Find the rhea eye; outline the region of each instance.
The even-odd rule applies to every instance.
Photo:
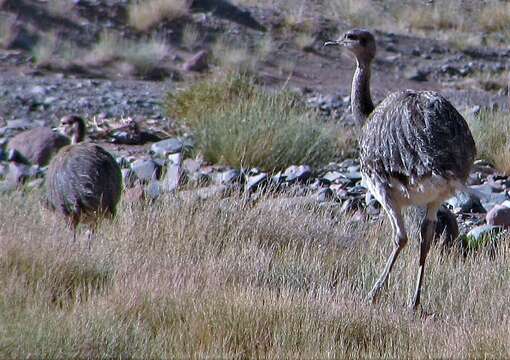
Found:
[[[357,39],[356,35],[352,34],[348,34],[347,33],[346,38],[350,40],[355,40]]]

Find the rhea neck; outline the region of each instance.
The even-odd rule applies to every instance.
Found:
[[[86,130],[85,129],[85,125],[83,121],[79,121],[74,125],[73,130],[71,136],[71,144],[77,144],[83,141],[85,137]]]
[[[368,60],[356,58],[356,69],[353,78],[351,92],[351,107],[354,118],[358,125],[363,125],[374,109],[374,106],[371,97],[370,87],[371,65],[371,59]]]

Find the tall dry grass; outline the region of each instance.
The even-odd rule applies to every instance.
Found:
[[[145,31],[149,30],[164,20],[171,21],[182,17],[188,14],[190,10],[191,2],[190,0],[137,0],[130,3],[128,10],[128,21],[131,26],[140,31]]]
[[[197,201],[171,197],[152,205],[122,205],[117,218],[111,223],[103,223],[89,252],[83,240],[74,245],[69,242],[72,235],[61,222],[41,210],[39,193],[1,195],[0,226],[0,358],[34,357],[39,358],[181,358],[185,357],[244,358],[262,357],[339,358],[379,357],[396,358],[422,357],[473,358],[509,356],[509,305],[510,278],[508,246],[501,246],[493,261],[483,254],[465,259],[455,255],[445,256],[436,248],[429,255],[423,301],[426,311],[436,316],[422,317],[408,312],[404,306],[411,293],[417,269],[418,243],[412,240],[399,260],[379,304],[372,306],[362,302],[390,250],[390,228],[386,221],[362,222],[315,207],[282,208],[277,200],[266,199],[270,205],[251,208],[238,199]],[[417,235],[416,225],[411,225],[412,239]]]
[[[469,124],[477,146],[478,157],[486,160],[492,163],[497,169],[506,174],[510,174],[510,113],[497,111],[485,110],[475,117],[468,117]]]
[[[510,3],[498,0],[476,1],[452,0],[422,1],[418,0],[401,1],[391,0],[386,1],[370,0],[334,0],[324,2],[324,6],[334,18],[347,20],[352,26],[361,26],[395,32],[411,32],[419,35],[432,36],[449,41],[452,45],[462,48],[478,45],[494,45],[507,46],[510,41]]]

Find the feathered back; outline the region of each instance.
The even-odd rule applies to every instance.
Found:
[[[476,154],[476,147],[472,135],[466,122],[450,102],[439,94],[431,91],[419,91],[407,90],[391,94],[379,105],[375,109],[364,126],[360,140],[362,171],[371,176],[375,175],[385,180],[390,176],[397,178],[404,182],[432,175],[433,172],[447,179],[454,178],[463,181],[467,179]]]
[[[120,168],[111,154],[99,146],[89,143],[71,145],[62,149],[52,161],[48,170],[47,181],[48,203],[56,210],[61,212],[65,215],[90,215],[97,216],[97,212],[107,215],[115,215],[116,206],[121,196],[122,180]]]
[[[63,135],[52,131],[51,128],[41,127],[24,131],[16,135],[9,141],[8,148],[18,151],[20,153],[32,163],[42,166],[46,166],[57,151],[64,146],[70,144],[70,139]]]

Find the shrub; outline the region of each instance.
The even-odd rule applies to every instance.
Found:
[[[88,61],[95,63],[101,63],[118,60],[125,61],[133,65],[140,74],[145,74],[158,65],[169,52],[167,44],[162,40],[157,37],[151,37],[147,39],[135,40],[122,38],[115,33],[106,31],[101,34],[99,41],[92,50]]]
[[[139,1],[131,3],[128,10],[129,24],[138,30],[143,31],[148,30],[163,20],[173,20],[184,16],[189,12],[190,0],[150,0],[148,1]]]
[[[333,159],[335,155],[335,133],[330,126],[323,124],[315,113],[308,110],[295,95],[287,91],[275,93],[269,92],[256,85],[252,79],[244,76],[231,76],[224,80],[216,80],[199,83],[177,94],[170,94],[167,100],[167,107],[169,114],[188,125],[196,138],[197,148],[209,162],[223,163],[238,167],[259,167],[269,170],[281,169],[292,164],[301,163],[316,165]]]
[[[471,130],[473,134],[477,147],[478,157],[490,161],[499,170],[505,173],[510,173],[510,113],[495,111],[483,111],[476,117],[469,120]]]

